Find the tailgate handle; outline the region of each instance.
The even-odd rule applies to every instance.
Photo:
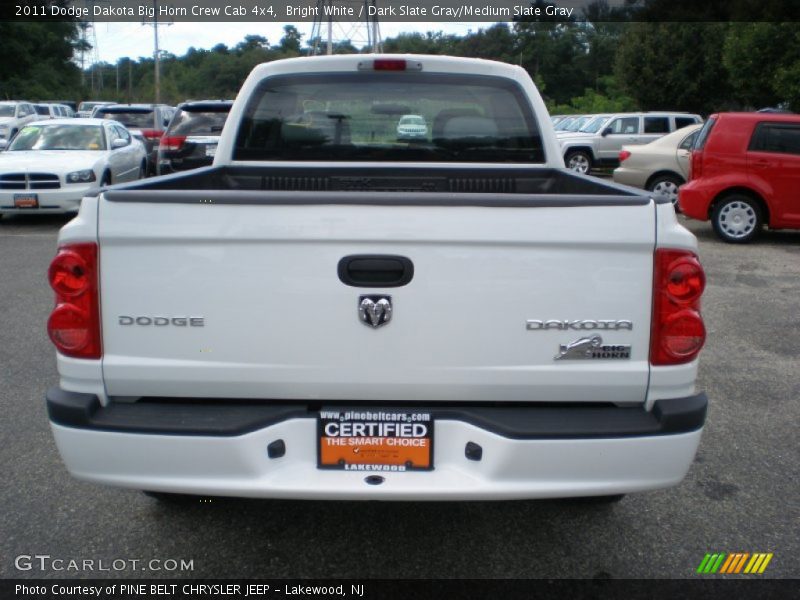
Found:
[[[412,280],[414,272],[414,266],[410,259],[402,256],[390,255],[351,255],[342,258],[338,264],[338,277],[346,285],[356,287],[397,287],[404,286]]]

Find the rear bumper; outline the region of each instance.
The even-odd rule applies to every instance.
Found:
[[[693,219],[706,221],[709,220],[709,208],[714,196],[713,190],[702,186],[700,179],[689,182],[679,188],[679,198],[678,203],[681,210],[684,215]]]
[[[651,413],[635,408],[571,406],[567,407],[502,407],[438,406],[426,407],[435,417],[434,470],[428,472],[380,473],[385,478],[381,485],[366,484],[367,472],[317,470],[317,425],[315,413],[302,404],[218,404],[204,410],[198,402],[100,406],[95,396],[52,390],[47,395],[52,428],[62,457],[72,475],[88,481],[154,491],[251,497],[396,500],[518,499],[616,494],[666,487],[680,483],[694,458],[704,424],[707,400],[704,395],[658,402]],[[268,457],[267,446],[279,439],[285,443],[285,454],[277,459]],[[482,447],[481,460],[468,459],[464,450],[469,441]]]

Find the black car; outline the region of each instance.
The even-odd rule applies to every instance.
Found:
[[[104,106],[98,109],[95,115],[96,118],[109,119],[122,123],[132,135],[142,141],[147,151],[148,169],[148,174],[154,174],[156,170],[158,147],[159,142],[164,133],[176,108],[165,105],[141,104],[119,104],[115,105]]]
[[[233,103],[233,100],[188,101],[179,105],[160,143],[158,151],[158,174],[166,174],[206,166],[212,164],[221,132]]]

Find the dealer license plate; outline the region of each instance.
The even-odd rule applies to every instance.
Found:
[[[409,410],[358,409],[321,410],[318,419],[318,467],[322,469],[334,469],[352,471],[404,471],[433,469],[433,417],[429,412]]]
[[[22,209],[34,209],[39,207],[38,196],[37,194],[14,194],[14,204],[15,208]]]

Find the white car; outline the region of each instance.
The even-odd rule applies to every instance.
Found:
[[[64,117],[70,117],[74,116],[70,112],[67,106],[55,103],[38,103],[34,105],[34,107],[40,119],[50,118],[53,119]]]
[[[398,140],[423,139],[427,137],[428,128],[424,117],[419,115],[403,115],[399,121],[397,127],[397,134]]]
[[[93,117],[96,109],[100,107],[114,104],[114,102],[108,101],[84,101],[79,104],[76,116],[80,118],[86,118]]]
[[[23,126],[39,118],[33,105],[29,102],[17,101],[5,101],[0,103],[0,139],[10,140]]]
[[[135,180],[144,176],[146,165],[145,148],[119,123],[107,120],[66,118],[36,121],[22,128],[10,144],[0,140],[0,149],[7,145],[6,150],[0,154],[0,216],[7,214],[76,212],[84,195],[94,187]]]

